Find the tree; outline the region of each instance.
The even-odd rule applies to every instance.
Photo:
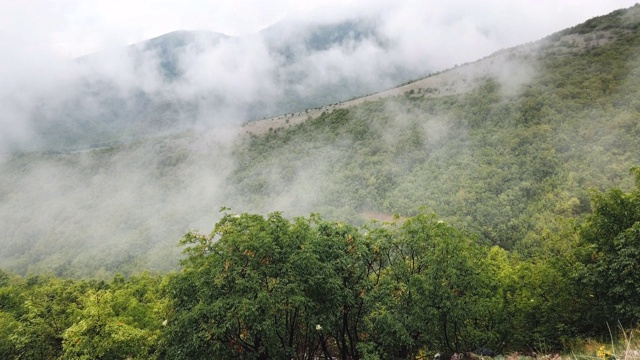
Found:
[[[77,311],[77,316],[73,324],[63,332],[64,339],[63,344],[64,352],[61,358],[66,359],[123,359],[127,358],[142,359],[154,358],[158,354],[162,324],[165,317],[164,301],[159,294],[160,286],[160,278],[145,274],[126,280],[120,274],[116,276],[108,288],[98,289],[88,289],[81,298],[81,310]]]
[[[412,312],[413,318],[422,328],[422,343],[429,348],[454,352],[469,351],[477,347],[495,345],[495,335],[490,314],[491,302],[495,291],[487,268],[483,249],[476,244],[473,239],[432,215],[421,214],[406,220],[402,226],[398,244],[401,262],[397,264],[410,274],[408,291],[414,291],[415,308]]]
[[[320,355],[342,359],[361,359],[366,350],[361,348],[368,336],[365,319],[371,308],[373,290],[381,273],[380,256],[373,237],[367,236],[357,228],[343,223],[327,222],[313,215],[309,218],[297,218],[290,222],[276,212],[268,216],[227,214],[218,222],[210,235],[188,233],[182,243],[193,245],[185,251],[188,255],[183,264],[183,270],[171,279],[169,287],[175,314],[168,322],[168,357],[178,358],[264,359],[271,358],[311,359]]]
[[[481,346],[495,347],[497,343],[495,316],[498,307],[495,301],[498,284],[488,266],[484,249],[478,245],[473,238],[440,220],[434,215],[419,214],[402,222],[371,228],[367,235],[371,249],[370,295],[367,300],[367,348],[373,348],[375,355],[385,359],[402,359],[415,357],[429,349],[450,352],[471,350]]]
[[[640,319],[640,259],[640,167],[631,169],[636,181],[636,188],[627,194],[618,188],[613,188],[603,193],[592,192],[592,211],[581,231],[581,239],[584,246],[582,259],[585,266],[582,279],[590,291],[593,298],[594,317],[595,325],[601,327],[608,322],[614,323],[620,321],[623,326],[635,326]]]
[[[176,315],[169,319],[168,336],[168,355],[172,358],[258,359],[295,357],[301,354],[313,354],[319,346],[319,336],[315,326],[323,321],[322,312],[317,310],[328,304],[319,301],[333,296],[332,281],[322,278],[327,273],[319,269],[322,265],[312,250],[310,239],[317,234],[312,228],[309,220],[297,219],[291,224],[277,212],[265,218],[259,215],[244,215],[225,214],[209,236],[192,232],[186,235],[182,243],[193,245],[185,251],[188,257],[183,263],[183,271],[171,279],[169,289]]]

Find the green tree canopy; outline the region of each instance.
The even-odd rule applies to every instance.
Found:
[[[581,231],[581,237],[585,247],[583,257],[585,268],[582,280],[588,285],[593,301],[594,310],[602,324],[607,322],[614,323],[619,321],[626,326],[636,325],[640,317],[640,169],[636,167],[631,170],[636,180],[636,188],[627,193],[616,187],[605,192],[593,192],[592,197],[593,210]]]

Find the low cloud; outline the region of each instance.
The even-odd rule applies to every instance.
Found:
[[[398,83],[484,57],[497,50],[539,38],[563,27],[559,18],[580,7],[577,2],[524,4],[500,1],[478,4],[464,0],[445,3],[415,1],[392,3],[386,1],[356,2],[313,11],[293,22],[280,23],[258,34],[232,38],[209,32],[173,33],[167,42],[151,46],[152,42],[125,47],[116,46],[76,60],[61,59],[59,54],[43,46],[46,31],[37,28],[30,36],[14,30],[0,45],[0,201],[0,244],[5,250],[0,261],[22,271],[37,271],[32,265],[39,262],[62,273],[74,267],[77,273],[96,271],[94,261],[98,257],[107,272],[128,261],[123,254],[143,258],[146,250],[157,255],[142,267],[161,270],[164,258],[175,260],[177,239],[189,229],[210,229],[221,206],[237,206],[227,195],[233,184],[225,183],[239,165],[232,161],[231,151],[243,121],[343,100],[348,97],[394,86]],[[273,165],[263,175],[268,195],[262,204],[236,204],[257,211],[285,210],[289,214],[304,214],[316,210],[327,184],[337,180],[329,175],[334,164],[345,160],[336,148],[348,147],[349,138],[328,145],[307,144],[308,154],[291,154],[296,161]],[[495,60],[493,75],[500,81],[504,97],[516,94],[537,73],[530,63]],[[397,143],[400,135],[413,130],[403,108],[389,102],[384,111],[394,124],[379,129],[387,147]],[[426,119],[419,128],[431,146],[447,140],[450,134],[445,114]],[[59,20],[51,25],[61,43],[67,40]],[[336,33],[313,38],[314,31],[343,31],[332,41],[325,41]],[[1,26],[20,28],[16,20]],[[41,153],[27,153],[33,150],[49,150]]]
[[[283,21],[258,34],[239,37],[222,37],[206,31],[192,32],[184,48],[171,48],[171,42],[154,49],[145,49],[142,45],[118,46],[118,40],[103,40],[109,48],[76,61],[63,60],[50,45],[72,41],[63,34],[75,34],[78,41],[84,38],[74,31],[83,27],[97,31],[114,16],[123,24],[136,19],[133,14],[146,8],[142,6],[131,9],[132,13],[126,16],[115,16],[119,12],[103,3],[77,8],[75,3],[64,1],[53,11],[38,10],[31,13],[6,5],[1,29],[6,38],[0,46],[0,80],[0,105],[3,111],[0,117],[0,153],[19,144],[29,149],[34,134],[42,133],[41,127],[57,128],[59,122],[67,124],[83,117],[80,127],[92,127],[92,121],[104,121],[112,112],[120,124],[147,121],[155,125],[161,121],[165,131],[175,122],[185,126],[238,125],[247,120],[315,106],[390,87],[410,79],[484,57],[497,50],[536,39],[597,14],[601,14],[626,4],[607,1],[588,6],[578,1],[564,2],[560,5],[550,1],[527,4],[496,0],[481,4],[461,0],[446,2],[406,0],[400,2],[364,1],[329,3],[324,7],[298,6],[295,20]],[[311,50],[308,43],[318,39],[310,32],[330,28],[344,32],[342,40]],[[178,81],[167,80],[162,56],[166,56],[171,51],[172,66],[180,72]],[[173,10],[175,14],[196,13],[196,5],[187,3]],[[148,17],[160,19],[163,13],[147,9]],[[258,12],[259,4],[245,3],[246,10]],[[131,130],[117,130],[139,134],[149,129],[144,126]],[[37,24],[27,32],[23,23]],[[277,47],[283,44],[290,53],[279,51]],[[137,19],[136,30],[145,22]],[[354,28],[342,26],[350,21]],[[274,8],[285,9],[279,2]],[[76,28],[68,28],[71,20]],[[273,8],[270,17],[277,16]],[[326,33],[328,39],[336,34]]]

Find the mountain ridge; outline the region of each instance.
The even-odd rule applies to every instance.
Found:
[[[490,55],[474,61],[454,66],[379,92],[336,103],[302,111],[249,122],[243,126],[245,133],[256,134],[261,134],[274,129],[299,123],[310,117],[317,117],[323,112],[357,105],[363,102],[400,95],[407,92],[424,92],[429,96],[443,96],[464,93],[479,85],[480,78],[487,75],[494,75],[503,70],[500,67],[506,57],[529,57],[546,48],[553,47],[554,51],[568,53],[581,51],[589,47],[605,45],[612,40],[610,25],[598,25],[601,20],[625,15],[630,27],[627,32],[638,26],[638,22],[633,22],[631,18],[640,16],[640,3],[630,8],[616,10],[609,14],[596,17],[578,25],[556,32],[538,40],[496,51]],[[451,85],[452,80],[458,84]]]
[[[97,144],[127,141],[147,135],[154,135],[196,127],[222,126],[308,108],[363,95],[413,78],[422,73],[396,63],[389,57],[389,41],[381,38],[374,21],[362,18],[350,18],[336,23],[316,23],[276,24],[253,35],[238,37],[207,31],[175,31],[119,49],[88,55],[75,61],[77,74],[60,87],[42,95],[41,106],[35,106],[29,117],[32,132],[36,135],[39,148],[57,150],[91,148]],[[360,52],[373,52],[388,60],[355,75],[341,69],[333,62],[366,61]],[[292,25],[295,31],[286,32]]]
[[[33,152],[8,154],[0,165],[0,227],[7,230],[0,237],[3,248],[0,265],[24,274],[50,271],[63,276],[96,275],[104,278],[115,272],[134,273],[142,267],[156,272],[174,268],[179,255],[174,241],[190,229],[209,228],[220,206],[256,213],[283,211],[290,217],[317,211],[328,218],[363,223],[368,214],[410,216],[420,211],[437,213],[446,221],[476,236],[479,242],[512,249],[525,258],[543,250],[545,239],[563,229],[562,224],[580,220],[590,208],[589,188],[603,189],[612,186],[631,187],[628,169],[637,164],[640,134],[640,105],[637,84],[640,77],[640,33],[632,28],[614,26],[623,19],[612,16],[600,19],[594,33],[579,34],[580,28],[552,35],[546,45],[503,50],[486,60],[455,68],[409,84],[389,96],[359,100],[358,105],[298,115],[302,121],[294,126],[291,117],[278,119],[291,126],[277,127],[266,122],[265,131],[247,136],[236,136],[248,130],[228,127],[186,129],[120,143],[103,142],[101,148],[71,152]],[[468,71],[468,81],[437,91],[433,81]],[[492,76],[477,75],[478,69],[491,69]],[[621,13],[636,16],[638,6]]]

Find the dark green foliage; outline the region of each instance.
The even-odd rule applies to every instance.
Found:
[[[420,349],[439,349],[449,352],[458,352],[486,345],[495,348],[499,346],[495,325],[490,318],[491,306],[494,300],[496,290],[483,251],[467,236],[432,216],[419,215],[406,220],[398,229],[377,229],[376,232],[386,232],[388,244],[381,242],[378,246],[386,248],[382,254],[386,261],[381,269],[380,285],[376,290],[376,300],[374,309],[368,319],[372,323],[371,346],[377,349],[382,359],[403,359],[416,355]]]
[[[619,29],[597,44],[584,40],[584,44],[567,50],[561,39],[574,33],[562,33],[550,38],[534,52],[511,51],[510,60],[530,71],[530,77],[518,87],[510,84],[511,79],[489,74],[471,92],[441,97],[418,93],[368,102],[346,109],[337,109],[293,127],[280,129],[263,136],[253,136],[236,147],[235,156],[239,165],[231,176],[227,203],[237,204],[242,209],[268,211],[274,202],[280,203],[280,209],[295,213],[320,210],[331,219],[346,216],[344,209],[350,209],[356,222],[367,212],[413,215],[420,205],[442,216],[453,224],[481,235],[485,242],[528,253],[522,241],[540,241],[539,231],[557,216],[570,217],[589,213],[588,187],[603,189],[625,181],[624,172],[637,162],[640,136],[639,106],[632,106],[640,95],[636,80],[640,78],[636,49],[640,46],[640,36],[627,26],[638,21],[636,7],[601,19]],[[306,198],[297,194],[302,188]]]
[[[203,145],[206,141],[193,134],[175,134],[164,137],[141,139],[122,145],[106,144],[90,151],[14,154],[0,164],[0,225],[8,230],[0,235],[4,250],[0,256],[2,265],[21,274],[50,271],[64,277],[100,276],[107,279],[117,272],[134,275],[140,267],[160,272],[175,269],[178,255],[170,243],[187,229],[202,226],[221,203],[243,211],[262,213],[281,211],[296,216],[318,211],[327,219],[341,219],[362,225],[370,214],[412,216],[421,206],[457,227],[479,235],[481,243],[498,245],[529,257],[544,240],[541,235],[557,217],[572,218],[586,215],[590,209],[588,188],[631,187],[625,171],[636,164],[640,154],[640,63],[637,53],[640,37],[636,28],[638,6],[597,19],[597,29],[606,26],[608,30],[582,36],[580,31],[561,32],[530,46],[505,50],[484,60],[497,62],[498,71],[484,72],[478,81],[468,79],[460,92],[443,90],[465,82],[457,78],[438,91],[419,90],[394,97],[365,102],[349,108],[329,110],[298,125],[276,128],[262,136],[245,135],[227,149],[223,144]],[[61,205],[71,200],[78,208]]]
[[[640,169],[635,167],[632,171],[636,177],[637,188],[628,194],[615,187],[603,193],[594,192],[592,198],[593,213],[589,216],[581,232],[583,242],[585,246],[583,260],[585,268],[581,278],[589,288],[589,293],[593,298],[594,311],[602,321],[618,321],[625,326],[635,326],[640,320],[640,245]]]
[[[195,245],[186,251],[190,256],[184,263],[184,270],[172,278],[169,289],[177,314],[169,320],[167,356],[178,359],[217,358],[239,359],[295,358],[328,352],[351,358],[358,358],[358,337],[361,332],[364,302],[362,297],[367,287],[368,257],[367,248],[356,228],[342,224],[330,224],[313,217],[309,219],[298,219],[290,222],[277,213],[265,218],[255,215],[225,215],[210,236],[188,234],[183,243]]]
[[[322,220],[318,215],[290,220],[275,212],[268,216],[225,213],[210,235],[189,232],[181,243],[187,246],[181,271],[160,277],[145,274],[127,279],[119,274],[109,282],[63,280],[46,276],[17,277],[4,272],[0,273],[0,355],[6,358],[87,359],[161,358],[182,359],[308,359],[319,356],[347,359],[406,359],[441,351],[448,353],[468,351],[483,347],[503,351],[530,349],[537,351],[559,350],[580,336],[601,336],[609,332],[604,325],[618,321],[625,326],[634,326],[638,320],[638,264],[640,260],[640,187],[629,194],[615,189],[593,195],[594,209],[578,232],[574,221],[550,223],[542,244],[535,246],[526,258],[495,246],[490,248],[479,245],[477,238],[425,213],[388,223],[374,222],[359,228],[345,223]],[[640,186],[640,170],[633,170]]]
[[[477,349],[547,351],[563,349],[577,338],[609,336],[607,324],[636,327],[640,319],[640,168],[633,168],[636,188],[624,173],[638,162],[640,145],[640,69],[636,6],[552,36],[534,52],[512,56],[532,63],[533,76],[514,91],[499,76],[482,78],[470,92],[442,96],[420,91],[328,112],[291,128],[273,130],[262,136],[247,136],[233,147],[234,170],[225,180],[225,201],[261,214],[280,206],[293,215],[317,210],[327,218],[349,222],[326,221],[318,215],[290,219],[277,212],[269,215],[225,213],[210,235],[190,231],[181,243],[188,246],[180,271],[161,276],[114,276],[111,281],[73,280],[44,275],[18,276],[0,270],[0,358],[80,359],[273,359],[310,359],[323,356],[344,359],[404,359]],[[75,277],[96,273],[103,278],[119,270],[131,275],[148,263],[165,262],[162,251],[149,254],[144,241],[164,235],[164,228],[153,229],[119,206],[105,208],[101,215],[115,218],[125,234],[133,227],[137,241],[119,247],[107,242],[81,257],[79,243],[85,233],[40,233],[26,240],[12,237],[2,255],[27,254],[11,265],[25,274],[51,268],[58,276]],[[76,168],[79,179],[96,180],[98,174],[117,172],[127,154],[139,152],[156,154],[133,163],[161,180],[157,190],[168,197],[200,174],[189,171],[187,164],[212,165],[167,138],[159,143],[147,141],[84,153],[17,154],[1,165],[14,177],[1,178],[0,201],[14,195],[13,190],[34,175],[39,161],[61,169]],[[170,208],[163,216],[170,223],[189,224],[188,216],[208,216],[212,204],[203,201],[187,215]],[[65,239],[64,257],[38,262],[54,247],[57,237]],[[399,215],[393,223],[367,223],[363,218],[368,214]],[[571,35],[593,32],[593,39],[571,45]],[[60,224],[68,220],[62,211],[49,215]],[[34,217],[28,211],[15,218],[27,224]],[[131,188],[131,193],[144,193],[147,183]],[[72,196],[75,189],[60,187],[61,194]]]
[[[561,32],[561,34],[568,34],[575,33],[586,34],[601,31],[621,29],[636,29],[638,26],[637,18],[640,13],[640,6],[636,5],[628,9],[623,9],[617,10],[607,15],[599,16],[589,20],[584,23]]]
[[[432,216],[421,214],[405,220],[402,224],[371,224],[360,229],[338,222],[326,222],[315,216],[288,221],[276,212],[268,216],[226,214],[210,235],[189,233],[182,242],[191,246],[181,272],[172,276],[168,290],[175,310],[167,329],[167,354],[171,359],[220,358],[239,359],[294,358],[305,359],[323,355],[344,359],[407,359],[433,349],[449,352],[468,351],[482,346],[497,349],[539,348],[542,343],[555,347],[562,346],[556,338],[564,317],[553,314],[567,298],[547,298],[555,285],[559,294],[566,289],[562,276],[554,266],[509,260],[505,251],[494,249],[489,253],[471,237]]]

